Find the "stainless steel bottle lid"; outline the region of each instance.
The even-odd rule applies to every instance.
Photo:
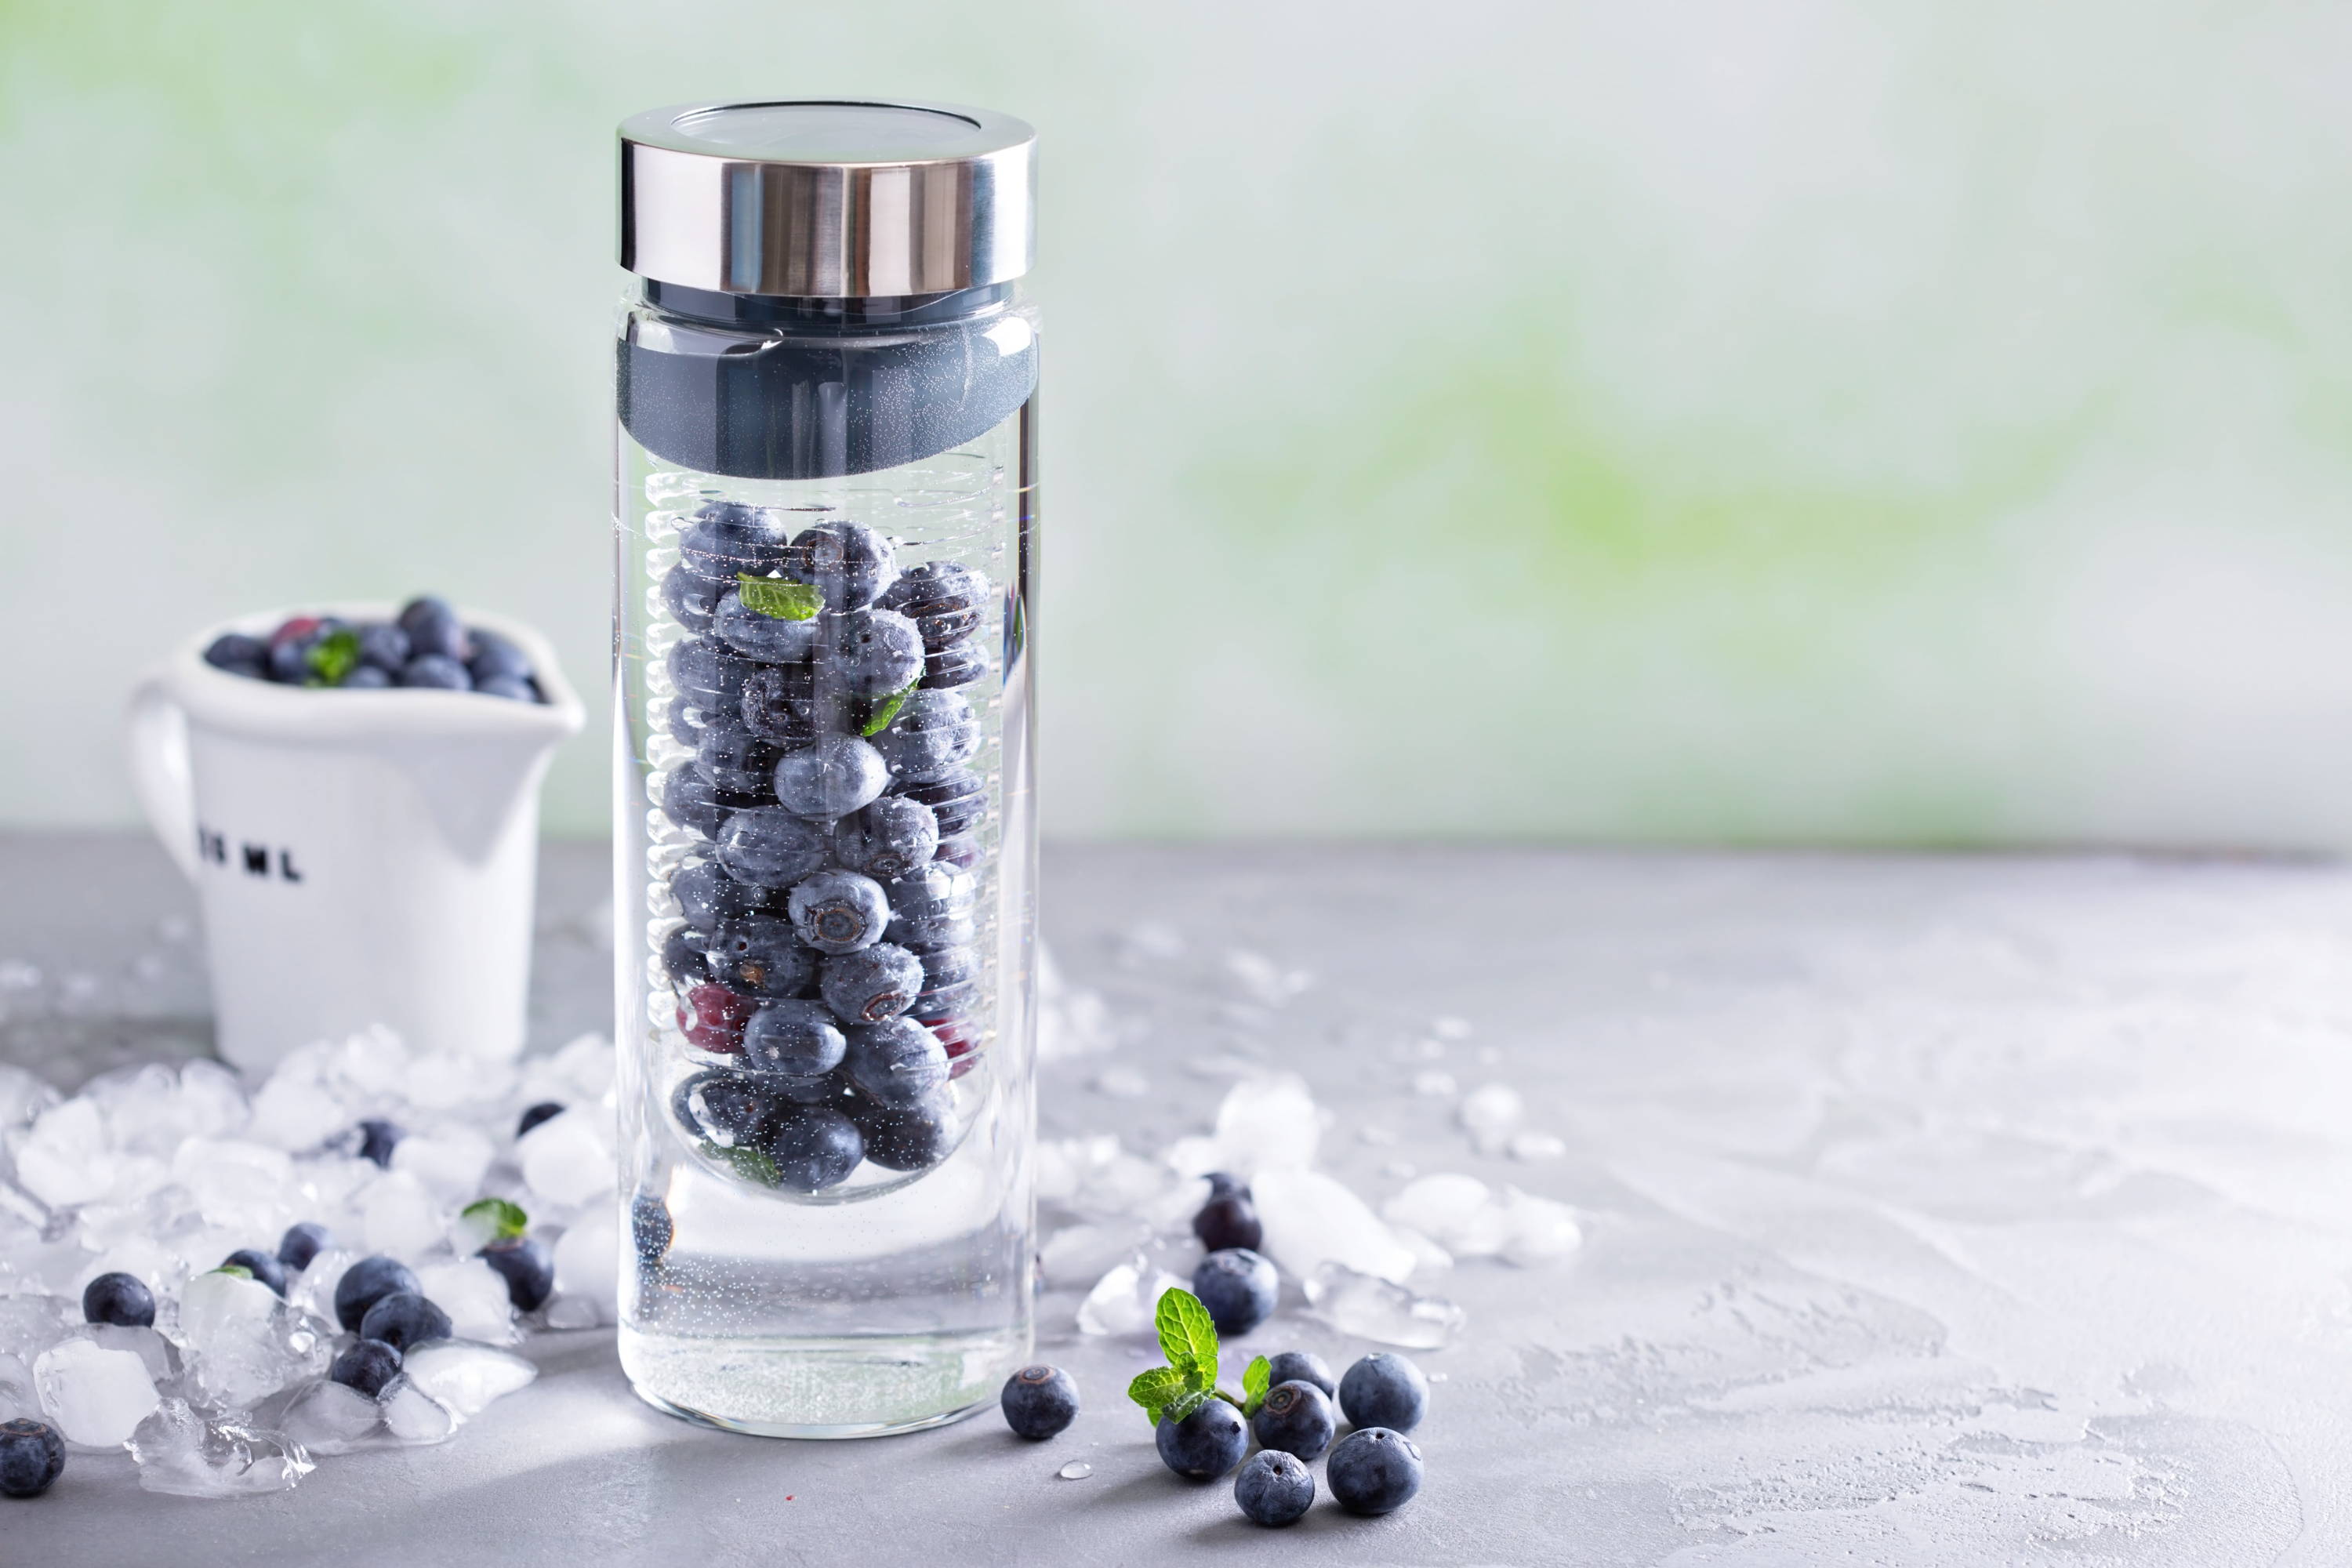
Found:
[[[1028,271],[1034,255],[1034,132],[1020,120],[984,110],[910,101],[841,100],[677,106],[637,114],[620,126],[620,263],[626,270],[663,282],[712,291],[825,298],[870,298],[934,293],[1006,281]]]

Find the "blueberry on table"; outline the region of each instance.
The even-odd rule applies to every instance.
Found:
[[[1230,1248],[1209,1253],[1195,1268],[1192,1281],[1193,1294],[1199,1298],[1221,1334],[1238,1335],[1252,1331],[1272,1314],[1278,1298],[1279,1280],[1273,1264],[1258,1253],[1244,1248]]]
[[[357,1331],[362,1339],[382,1341],[404,1354],[415,1345],[452,1336],[453,1325],[447,1314],[418,1291],[402,1290],[383,1295],[368,1308]]]
[[[473,689],[473,682],[464,665],[455,658],[440,654],[424,654],[411,659],[401,672],[398,684],[407,688],[466,691]]]
[[[1263,1448],[1286,1452],[1303,1460],[1313,1460],[1328,1448],[1337,1434],[1337,1422],[1329,1396],[1310,1382],[1288,1381],[1273,1385],[1251,1422],[1254,1436]]]
[[[505,1279],[511,1305],[519,1311],[532,1312],[544,1304],[554,1290],[555,1268],[552,1248],[535,1237],[504,1237],[483,1247],[477,1255]]]
[[[702,505],[680,535],[680,566],[691,574],[731,587],[740,574],[767,576],[784,564],[790,540],[789,513],[782,510],[730,501],[710,501]]]
[[[127,1327],[152,1327],[156,1307],[151,1289],[135,1275],[116,1271],[96,1276],[83,1290],[82,1304],[86,1322]]]
[[[634,1248],[640,1261],[648,1266],[657,1264],[669,1249],[675,1236],[674,1225],[664,1199],[653,1194],[641,1192],[635,1196],[631,1207],[631,1233]]]
[[[744,1028],[758,1004],[716,983],[690,987],[677,1013],[678,1026],[689,1043],[703,1050],[724,1055],[740,1051]]]
[[[711,620],[712,634],[741,656],[764,663],[782,665],[806,662],[817,637],[816,617],[797,620],[768,614],[745,604],[739,589],[729,589],[718,598]]]
[[[1180,1475],[1195,1480],[1212,1480],[1228,1473],[1241,1461],[1247,1447],[1248,1429],[1239,1410],[1225,1399],[1212,1397],[1180,1423],[1163,1415],[1155,1431],[1157,1451],[1168,1468]]]
[[[954,1149],[961,1129],[950,1093],[938,1089],[904,1102],[887,1103],[863,1093],[851,1100],[849,1112],[865,1135],[866,1159],[880,1167],[899,1172],[922,1171],[938,1163]]]
[[[421,1294],[421,1287],[414,1272],[395,1259],[379,1255],[363,1258],[348,1268],[337,1283],[333,1299],[337,1320],[345,1330],[358,1331],[368,1311],[381,1300],[398,1293]]]
[[[232,1252],[224,1258],[221,1268],[243,1268],[256,1280],[281,1298],[286,1295],[286,1273],[284,1265],[274,1254],[254,1248],[242,1248]]]
[[[478,688],[492,679],[507,678],[528,684],[536,673],[530,658],[520,647],[499,634],[477,628],[472,634],[473,651],[467,661],[468,671]]]
[[[660,805],[665,814],[675,823],[710,839],[718,837],[727,818],[736,811],[761,805],[760,793],[737,794],[718,788],[695,767],[677,767],[668,773],[661,787]],[[693,743],[698,747],[702,730],[697,728]]]
[[[715,979],[734,992],[750,997],[780,998],[800,995],[815,972],[816,954],[801,942],[791,921],[770,914],[753,914],[721,923],[711,938],[708,954]]]
[[[1234,1493],[1237,1507],[1245,1517],[1261,1526],[1278,1527],[1289,1525],[1304,1515],[1313,1501],[1316,1490],[1313,1477],[1300,1458],[1288,1452],[1270,1448],[1251,1457],[1236,1476]]]
[[[817,588],[827,608],[836,612],[856,610],[872,604],[897,575],[895,551],[888,541],[866,526],[844,520],[828,520],[805,529],[792,540],[781,563],[786,575]]]
[[[835,861],[845,867],[886,881],[898,877],[929,862],[938,848],[937,819],[928,805],[901,796],[887,795],[836,821],[831,832],[831,850]]]
[[[966,698],[954,691],[918,690],[910,694],[889,726],[871,738],[873,745],[880,752],[895,777],[919,782],[938,778],[958,769],[977,751],[981,738],[979,724]]]
[[[708,637],[688,637],[677,644],[667,655],[667,668],[677,689],[693,699],[697,705],[716,712],[738,710],[747,680],[760,667]]]
[[[1212,1196],[1193,1218],[1192,1226],[1202,1246],[1212,1251],[1234,1248],[1256,1249],[1263,1241],[1263,1227],[1252,1200],[1245,1191]]]
[[[404,1129],[388,1120],[372,1117],[357,1123],[359,1137],[358,1156],[378,1165],[380,1169],[388,1169],[390,1161],[398,1143],[406,1136]]]
[[[932,807],[942,840],[958,837],[977,825],[987,810],[986,784],[976,773],[959,767],[920,781],[901,781],[889,793],[919,801]]]
[[[818,617],[814,653],[816,687],[853,697],[878,698],[899,690],[915,681],[923,671],[924,651],[920,632],[912,619],[889,610],[854,610]]]
[[[542,1101],[527,1108],[520,1116],[515,1135],[519,1140],[546,1121],[562,1113],[565,1108],[561,1102]]]
[[[206,647],[202,657],[207,664],[236,673],[244,674],[267,663],[270,650],[269,644],[263,639],[238,633],[225,633],[214,639]]]
[[[924,673],[919,683],[919,689],[945,689],[967,686],[982,679],[992,667],[986,652],[976,641],[963,640],[926,654],[924,663]]]
[[[404,669],[415,653],[408,635],[396,625],[383,622],[363,622],[354,628],[361,668],[373,668],[390,675]]]
[[[1424,1417],[1427,1399],[1427,1381],[1420,1370],[1410,1359],[1390,1352],[1374,1352],[1357,1361],[1340,1380],[1338,1394],[1340,1408],[1351,1425],[1360,1428],[1388,1428],[1399,1433],[1409,1431]]]
[[[1301,1382],[1314,1386],[1328,1397],[1336,1394],[1337,1384],[1327,1364],[1320,1357],[1310,1352],[1293,1351],[1280,1352],[1269,1358],[1269,1387],[1289,1382]]]
[[[403,1357],[401,1352],[384,1341],[362,1338],[337,1355],[328,1373],[329,1381],[350,1387],[371,1398],[378,1398],[402,1370]]]
[[[884,942],[852,952],[825,956],[819,965],[819,993],[835,1015],[850,1024],[875,1024],[909,1010],[922,988],[924,973],[921,960],[903,948]]]
[[[787,999],[769,1002],[752,1015],[743,1032],[743,1053],[746,1068],[804,1079],[827,1074],[843,1062],[847,1047],[846,1039],[824,1005],[811,1000]]]
[[[766,1127],[760,1147],[773,1163],[776,1186],[811,1194],[837,1185],[854,1173],[864,1157],[863,1137],[854,1122],[840,1111],[823,1105],[797,1105],[779,1111]]]
[[[729,921],[768,909],[771,897],[766,889],[732,875],[714,861],[698,861],[673,873],[668,885],[689,925],[708,932]]]
[[[333,1245],[333,1236],[328,1227],[317,1222],[299,1222],[289,1227],[280,1239],[277,1252],[278,1258],[287,1268],[299,1272],[307,1268],[319,1253]]]
[[[711,1069],[692,1076],[681,1082],[672,1093],[671,1110],[681,1128],[692,1138],[724,1150],[752,1146],[775,1105],[761,1085],[743,1074]]]
[[[774,796],[784,808],[804,817],[829,821],[854,812],[881,795],[891,781],[888,768],[880,752],[861,738],[843,734],[825,734],[782,756],[773,766]]]
[[[847,1040],[846,1070],[857,1087],[886,1105],[899,1105],[919,1100],[947,1084],[950,1064],[943,1044],[928,1029],[914,1020],[900,1016],[877,1024],[851,1026],[845,1032]]]
[[[1069,1426],[1077,1414],[1079,1404],[1076,1384],[1066,1373],[1051,1365],[1036,1364],[1022,1368],[1005,1382],[999,1401],[1008,1426],[1016,1436],[1034,1441],[1049,1439]]]
[[[454,609],[443,599],[435,595],[423,595],[410,601],[395,616],[396,626],[409,640],[411,660],[422,656],[436,656],[462,664],[471,654],[466,632]]]
[[[699,733],[693,767],[718,790],[739,795],[761,796],[769,787],[782,752],[776,745],[756,735],[738,719],[724,714],[715,716]]]
[[[732,580],[722,581],[699,575],[682,563],[672,567],[663,579],[663,600],[677,621],[690,633],[701,634],[712,627],[718,599],[732,588]]]
[[[1416,1445],[1400,1431],[1374,1426],[1353,1432],[1331,1448],[1327,1463],[1327,1479],[1335,1500],[1348,1511],[1367,1515],[1383,1514],[1402,1506],[1417,1493],[1423,1478],[1423,1459]]]
[[[845,953],[879,942],[891,916],[889,900],[881,884],[857,872],[833,869],[821,871],[792,886],[786,900],[787,910],[803,942],[823,953]]]
[[[15,1499],[27,1499],[43,1494],[63,1471],[67,1451],[61,1436],[47,1423],[30,1418],[16,1418],[0,1424],[0,1496]]]
[[[735,881],[762,889],[787,889],[824,867],[830,852],[827,833],[782,805],[746,807],[730,814],[715,837],[711,856]]]

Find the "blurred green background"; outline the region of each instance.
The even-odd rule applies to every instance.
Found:
[[[1,689],[0,820],[127,825],[118,706],[138,668],[205,621],[268,605],[436,589],[541,624],[593,693],[607,658],[613,124],[632,110],[687,99],[869,92],[981,102],[1030,118],[1043,136],[1048,530],[1041,639],[1046,823],[1063,836],[1338,834],[1923,844],[2097,842],[2343,847],[2352,836],[2352,9],[2263,3],[1370,4],[761,3],[0,3],[0,283],[10,298],[0,416],[6,512],[0,608],[20,669]],[[551,826],[602,830],[606,753],[593,726],[551,779]]]

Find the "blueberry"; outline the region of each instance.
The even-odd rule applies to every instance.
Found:
[[[1408,1432],[1424,1417],[1427,1397],[1427,1381],[1420,1370],[1411,1360],[1390,1352],[1373,1352],[1354,1363],[1340,1381],[1338,1395],[1340,1407],[1352,1426],[1360,1428],[1387,1428],[1398,1432]]]
[[[683,531],[679,542],[681,565],[691,574],[731,587],[740,574],[767,576],[784,564],[788,552],[790,514],[781,510],[728,501],[705,502]]]
[[[929,561],[902,574],[877,601],[877,607],[898,611],[917,620],[926,647],[936,651],[965,637],[977,627],[991,587],[986,578],[976,571],[952,561]]]
[[[521,1113],[517,1125],[516,1136],[519,1140],[546,1121],[562,1113],[566,1108],[560,1102],[544,1101],[531,1105]]]
[[[950,1064],[943,1044],[919,1022],[901,1016],[876,1024],[851,1026],[847,1030],[847,1071],[855,1083],[876,1100],[893,1106],[915,1100],[947,1084]]]
[[[483,1247],[478,1255],[505,1279],[511,1306],[522,1312],[534,1311],[547,1301],[553,1290],[555,1273],[552,1248],[535,1237],[508,1237]]]
[[[470,653],[465,630],[453,608],[438,596],[425,595],[411,600],[396,616],[396,626],[410,640],[410,660],[425,656],[436,656],[462,664]]]
[[[380,668],[369,665],[359,665],[348,671],[341,684],[344,689],[383,689],[392,688],[396,682],[396,677]]]
[[[826,734],[783,756],[773,766],[774,795],[783,807],[803,817],[829,820],[853,813],[882,795],[890,781],[888,769],[880,753],[866,741],[850,735]]]
[[[471,689],[473,683],[464,665],[454,658],[440,654],[425,654],[413,658],[401,672],[398,683],[406,688],[443,689],[463,691]]]
[[[751,1079],[739,1073],[713,1070],[697,1074],[683,1081],[672,1094],[672,1110],[683,1130],[696,1141],[709,1142],[723,1150],[751,1146],[773,1107],[771,1098]]]
[[[1336,1394],[1336,1384],[1328,1367],[1320,1357],[1310,1352],[1294,1351],[1280,1352],[1269,1358],[1269,1386],[1289,1382],[1298,1382],[1311,1384],[1328,1396]]]
[[[887,610],[855,610],[819,617],[816,624],[815,679],[819,689],[855,698],[880,698],[907,687],[920,677],[925,660],[920,633],[912,619]]]
[[[791,921],[772,915],[754,914],[722,923],[712,936],[708,954],[713,973],[719,982],[740,994],[762,998],[796,997],[805,989],[814,971],[816,955],[801,942]]]
[[[967,945],[949,944],[918,955],[923,971],[923,987],[912,1010],[919,1017],[943,1016],[966,1002],[975,994],[980,963],[976,951]]]
[[[856,872],[834,869],[819,872],[793,886],[787,896],[787,909],[803,942],[823,953],[844,953],[879,942],[891,914],[883,887],[874,879]]]
[[[970,868],[977,866],[983,857],[983,847],[976,835],[966,833],[951,837],[942,837],[934,858],[950,866]]]
[[[1350,1512],[1368,1515],[1384,1514],[1403,1505],[1417,1493],[1422,1481],[1423,1460],[1416,1445],[1401,1432],[1378,1426],[1350,1433],[1331,1448],[1327,1463],[1327,1479],[1335,1500]]]
[[[1254,1250],[1231,1248],[1209,1253],[1196,1268],[1192,1281],[1193,1294],[1199,1298],[1222,1335],[1244,1335],[1263,1322],[1275,1310],[1278,1294],[1278,1277],[1272,1263]]]
[[[1256,1249],[1263,1241],[1263,1228],[1251,1197],[1245,1192],[1211,1197],[1194,1217],[1192,1225],[1203,1247],[1213,1251],[1234,1248]]]
[[[284,1265],[274,1254],[253,1248],[242,1248],[230,1253],[223,1261],[222,1267],[239,1267],[244,1268],[258,1282],[266,1286],[282,1299],[286,1293],[286,1273]]]
[[[788,750],[829,730],[845,730],[850,726],[819,724],[811,670],[805,666],[761,666],[747,679],[738,704],[738,712],[744,725],[754,733]]]
[[[388,1119],[373,1118],[362,1120],[356,1128],[360,1135],[358,1152],[359,1157],[375,1163],[382,1169],[387,1169],[394,1150],[406,1134],[404,1130]]]
[[[316,1222],[301,1222],[289,1226],[281,1238],[277,1252],[279,1261],[291,1270],[299,1271],[307,1268],[319,1253],[333,1245],[333,1234],[324,1226]]]
[[[481,694],[503,700],[532,703],[541,702],[541,695],[535,684],[529,679],[507,676],[493,676],[487,679],[478,679],[474,689]]]
[[[920,782],[939,778],[961,767],[977,750],[981,737],[979,724],[967,700],[957,691],[919,690],[910,694],[890,725],[872,739],[895,777]]]
[[[903,948],[884,942],[852,952],[825,956],[819,968],[819,991],[826,1005],[842,1019],[852,1024],[875,1024],[909,1010],[923,987],[924,972],[921,961]]]
[[[0,1496],[23,1500],[43,1494],[61,1473],[66,1460],[65,1444],[58,1432],[42,1421],[22,1417],[0,1423]]]
[[[298,635],[272,640],[265,664],[268,679],[281,684],[302,685],[310,678],[308,655],[316,639],[312,637]]]
[[[953,768],[939,775],[919,781],[901,781],[889,793],[919,801],[932,807],[942,840],[960,836],[977,825],[988,809],[986,783],[967,768]]]
[[[746,606],[737,590],[730,589],[718,599],[711,623],[712,634],[741,656],[766,664],[788,665],[806,662],[817,638],[817,618],[795,620],[770,615]]]
[[[401,1289],[383,1296],[368,1308],[357,1331],[362,1339],[379,1340],[405,1354],[410,1348],[429,1342],[450,1337],[454,1329],[448,1315],[419,1292]]]
[[[681,563],[665,575],[662,589],[664,601],[677,619],[691,634],[701,634],[711,630],[718,599],[734,587],[731,579],[724,582],[701,576]]]
[[[1197,1480],[1211,1480],[1224,1475],[1241,1461],[1247,1447],[1248,1429],[1240,1411],[1225,1399],[1211,1397],[1181,1423],[1162,1417],[1155,1432],[1156,1448],[1166,1466],[1180,1475]]]
[[[150,1288],[135,1275],[118,1271],[101,1274],[91,1280],[85,1289],[82,1299],[84,1316],[87,1322],[128,1327],[152,1327],[156,1306]]]
[[[695,705],[711,712],[732,712],[739,710],[746,682],[759,667],[709,637],[688,637],[675,645],[667,657],[667,668],[676,688]]]
[[[851,1101],[850,1113],[865,1135],[866,1159],[883,1168],[904,1173],[927,1169],[943,1160],[954,1148],[961,1129],[950,1093],[939,1089],[901,1103],[886,1103],[863,1093]]]
[[[1299,1458],[1286,1451],[1268,1449],[1253,1455],[1235,1478],[1234,1498],[1241,1513],[1256,1524],[1271,1527],[1287,1526],[1304,1515],[1313,1501],[1316,1489],[1312,1475]]]
[[[776,1184],[788,1190],[814,1194],[839,1184],[855,1171],[864,1157],[863,1137],[855,1123],[843,1112],[822,1105],[800,1105],[780,1112],[769,1125],[760,1147],[774,1163]]]
[[[231,663],[215,666],[223,673],[245,679],[269,681],[272,678],[265,660],[247,663]],[[354,684],[347,680],[346,684]]]
[[[716,983],[690,987],[676,1014],[679,1028],[690,1043],[700,1049],[722,1054],[740,1052],[743,1029],[757,1004]]]
[[[722,715],[714,718],[699,733],[694,763],[695,769],[717,789],[739,795],[762,796],[770,785],[782,752],[776,745],[757,736],[737,719]]]
[[[743,1051],[746,1065],[755,1069],[804,1079],[827,1074],[843,1062],[847,1047],[846,1039],[821,1003],[803,1000],[781,1000],[769,1003],[753,1015],[744,1030]]]
[[[864,525],[842,520],[828,520],[805,529],[793,539],[782,563],[786,575],[818,588],[827,608],[835,612],[856,610],[873,603],[897,574],[895,551],[887,540]]]
[[[663,1198],[653,1194],[641,1192],[634,1198],[631,1207],[631,1232],[634,1247],[640,1261],[648,1266],[657,1264],[669,1249],[675,1236],[674,1224]]]
[[[793,1104],[833,1104],[857,1119],[846,1098],[855,1092],[845,1071],[837,1069],[819,1075],[762,1074],[761,1086],[776,1100]]]
[[[406,1266],[388,1257],[372,1256],[352,1265],[337,1282],[333,1301],[338,1321],[346,1331],[358,1331],[369,1310],[383,1299],[394,1294],[422,1292],[417,1278]]]
[[[656,702],[650,712],[658,721],[664,722],[672,738],[690,750],[698,744],[701,732],[709,715],[702,704],[713,700],[690,693],[680,693],[666,705]],[[665,711],[667,715],[666,721],[659,718]]]
[[[478,628],[472,635],[473,653],[467,663],[468,672],[478,689],[491,679],[503,678],[527,683],[533,678],[535,671],[530,658],[520,647],[499,634]]]
[[[727,818],[737,811],[758,805],[768,783],[762,780],[756,793],[736,794],[718,788],[697,767],[674,768],[661,787],[661,807],[671,821],[709,838],[717,838]],[[698,730],[695,744],[698,747],[701,731]]]
[[[765,889],[730,874],[716,862],[705,861],[689,865],[673,874],[669,886],[690,926],[710,932],[723,922],[768,909],[770,896]]]
[[[990,670],[991,663],[985,649],[974,641],[968,640],[950,644],[937,651],[927,653],[924,663],[924,673],[919,684],[919,689],[944,689],[963,687],[980,679]]]
[[[1212,1197],[1221,1197],[1236,1194],[1246,1197],[1251,1195],[1250,1190],[1245,1183],[1231,1173],[1221,1171],[1212,1171],[1203,1177],[1210,1184]]]
[[[887,795],[836,821],[830,835],[833,858],[844,867],[886,880],[899,877],[930,861],[939,845],[936,819],[929,805],[899,796]]]
[[[401,1352],[384,1341],[362,1338],[341,1352],[334,1360],[328,1374],[330,1381],[347,1386],[371,1398],[378,1398],[402,1370],[403,1361]]]
[[[214,639],[203,653],[204,661],[216,668],[244,674],[247,668],[266,665],[270,652],[269,645],[263,639],[239,633],[225,633]]]
[[[826,833],[781,805],[740,809],[730,816],[716,837],[711,855],[737,881],[769,889],[787,888],[824,868],[830,854]]]
[[[920,955],[946,947],[967,945],[975,940],[977,933],[976,922],[968,914],[912,921],[895,920],[887,931],[889,940]]]
[[[1323,1453],[1336,1436],[1337,1423],[1329,1396],[1313,1384],[1302,1381],[1288,1381],[1273,1384],[1251,1423],[1254,1435],[1262,1447],[1285,1452],[1310,1461]]]
[[[1032,1440],[1049,1439],[1069,1426],[1078,1412],[1078,1394],[1075,1384],[1066,1372],[1049,1365],[1040,1364],[1022,1368],[1005,1382],[1000,1398],[1001,1408],[1009,1427],[1016,1436]]]

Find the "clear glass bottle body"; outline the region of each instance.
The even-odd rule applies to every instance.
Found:
[[[873,471],[779,478],[711,472],[656,455],[631,434],[625,394],[616,479],[616,922],[623,1225],[620,1357],[638,1393],[662,1408],[737,1430],[781,1436],[862,1436],[950,1421],[988,1401],[1031,1349],[1034,871],[1028,612],[1035,519],[1034,394],[976,437]],[[800,553],[711,546],[755,508],[751,531],[855,525],[888,542],[897,575],[845,590],[817,544]],[[904,685],[858,647],[885,608],[920,627],[923,671]],[[659,309],[634,300],[623,310],[623,344],[671,331]],[[1008,292],[996,338],[1034,345],[1034,316]]]

